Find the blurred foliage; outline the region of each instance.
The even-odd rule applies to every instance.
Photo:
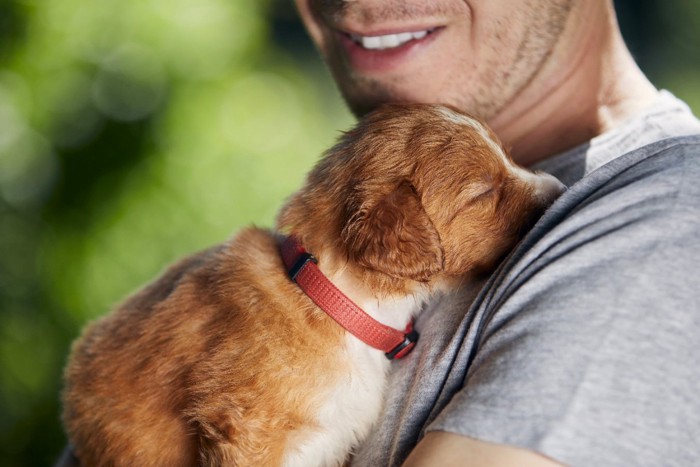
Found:
[[[71,341],[85,322],[105,312],[110,306],[181,255],[226,239],[232,231],[246,224],[272,225],[278,205],[299,185],[305,171],[351,120],[302,32],[295,25],[291,4],[243,0],[141,0],[137,1],[30,0],[0,2],[0,466],[49,465],[66,442],[60,428],[58,398],[62,368]]]
[[[252,223],[270,226],[283,199],[299,186],[304,173],[351,119],[297,21],[290,0],[100,0],[0,0],[0,466],[50,465],[65,443],[59,420],[60,375],[70,344],[86,321],[97,316],[179,256],[225,239],[237,228]],[[641,65],[658,86],[668,88],[700,110],[698,43],[700,39],[700,4],[695,0],[652,1],[618,0],[623,31]]]

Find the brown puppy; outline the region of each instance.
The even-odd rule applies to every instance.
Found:
[[[183,260],[107,316],[88,327],[75,345],[65,375],[63,422],[82,465],[153,466],[225,465],[258,466],[339,465],[365,436],[381,409],[383,387],[390,362],[385,355],[347,331],[318,306],[289,277],[279,250],[285,235],[249,227],[225,243]],[[403,331],[429,294],[491,270],[563,189],[553,177],[516,168],[491,132],[481,122],[443,106],[391,105],[372,113],[325,155],[309,176],[305,187],[290,199],[279,216],[279,231],[290,234],[318,258],[318,269],[367,313],[383,324]]]

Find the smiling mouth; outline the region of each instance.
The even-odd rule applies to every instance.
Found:
[[[356,44],[367,50],[384,50],[398,48],[410,42],[421,40],[433,32],[438,28],[432,28],[411,32],[404,32],[400,33],[371,36],[366,36],[350,33],[343,33],[348,37]]]

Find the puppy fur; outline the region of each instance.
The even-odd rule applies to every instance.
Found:
[[[429,295],[491,271],[563,189],[553,177],[517,168],[491,131],[482,122],[442,105],[397,104],[381,107],[343,136],[310,173],[304,187],[289,200],[280,213],[276,232],[248,227],[223,244],[183,259],[108,315],[86,327],[73,348],[65,373],[63,422],[74,450],[83,466],[189,466],[193,465],[284,466],[341,466],[356,445],[363,440],[381,409],[384,383],[390,364],[381,351],[371,348],[342,329],[289,280],[278,251],[282,234],[294,234],[319,260],[319,267],[336,285],[375,319],[402,330]]]

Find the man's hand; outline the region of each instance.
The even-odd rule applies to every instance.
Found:
[[[510,467],[514,466],[523,467],[561,467],[562,465],[540,454],[528,450],[476,440],[471,438],[446,432],[430,432],[418,444],[404,464],[404,467],[432,467],[436,466],[445,467],[457,466],[462,467]]]

